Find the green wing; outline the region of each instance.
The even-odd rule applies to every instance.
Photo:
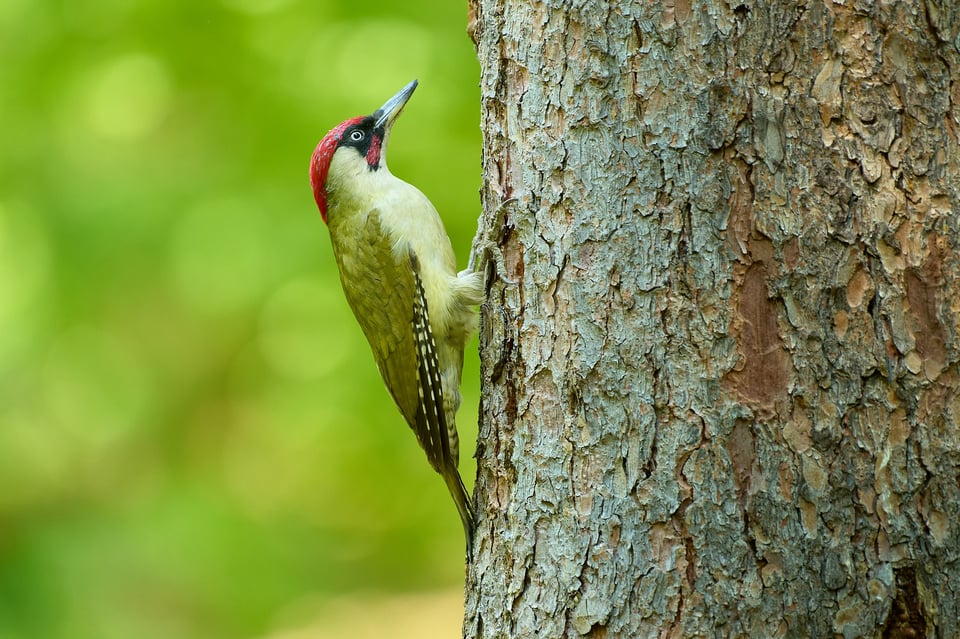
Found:
[[[416,435],[431,464],[437,472],[445,475],[452,466],[443,400],[442,382],[423,289],[419,274],[419,263],[412,249],[397,251],[383,231],[378,212],[374,210],[367,215],[353,246],[337,245],[341,233],[331,233],[345,295],[372,349],[382,377],[397,406]]]

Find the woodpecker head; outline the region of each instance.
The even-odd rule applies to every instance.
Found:
[[[342,122],[327,133],[317,146],[313,154],[310,166],[310,176],[316,202],[325,223],[327,220],[328,181],[332,165],[336,164],[335,170],[358,173],[386,168],[385,152],[390,129],[418,84],[414,79],[371,115],[352,118]]]

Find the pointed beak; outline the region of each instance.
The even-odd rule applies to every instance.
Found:
[[[380,109],[373,113],[373,117],[376,118],[376,127],[382,127],[389,130],[416,88],[418,83],[417,80],[413,80],[385,103]]]

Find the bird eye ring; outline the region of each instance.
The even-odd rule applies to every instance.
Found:
[[[362,140],[364,136],[363,132],[359,130],[354,130],[350,135],[350,139],[353,141],[358,141]]]

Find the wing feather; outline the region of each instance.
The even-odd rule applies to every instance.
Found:
[[[452,385],[450,400],[445,401],[442,375],[418,258],[411,246],[394,246],[383,229],[379,210],[366,212],[363,220],[334,214],[329,217],[331,237],[345,295],[372,349],[383,380],[400,411],[415,434],[431,465],[443,478],[455,502],[463,524],[469,554],[474,524],[474,515],[468,494],[457,469],[456,453],[451,450],[456,444],[456,433],[449,434],[455,427],[452,414],[459,402],[456,388],[460,378],[445,380]],[[462,366],[462,344],[456,360]],[[344,226],[359,228],[359,232],[351,233]]]
[[[440,471],[451,466],[451,455],[442,382],[435,341],[432,332],[426,298],[419,272],[419,261],[411,248],[409,254],[411,269],[414,275],[413,321],[414,337],[417,353],[420,404],[417,415],[417,424],[418,436],[433,466]]]
[[[379,213],[375,210],[369,213],[359,235],[351,246],[339,246],[334,239],[334,249],[346,297],[374,353],[383,380],[400,411],[414,432],[434,469],[444,475],[450,466],[450,450],[444,406],[442,381],[423,287],[419,274],[419,262],[412,249],[397,250],[383,230]],[[344,235],[331,233],[332,238]]]

